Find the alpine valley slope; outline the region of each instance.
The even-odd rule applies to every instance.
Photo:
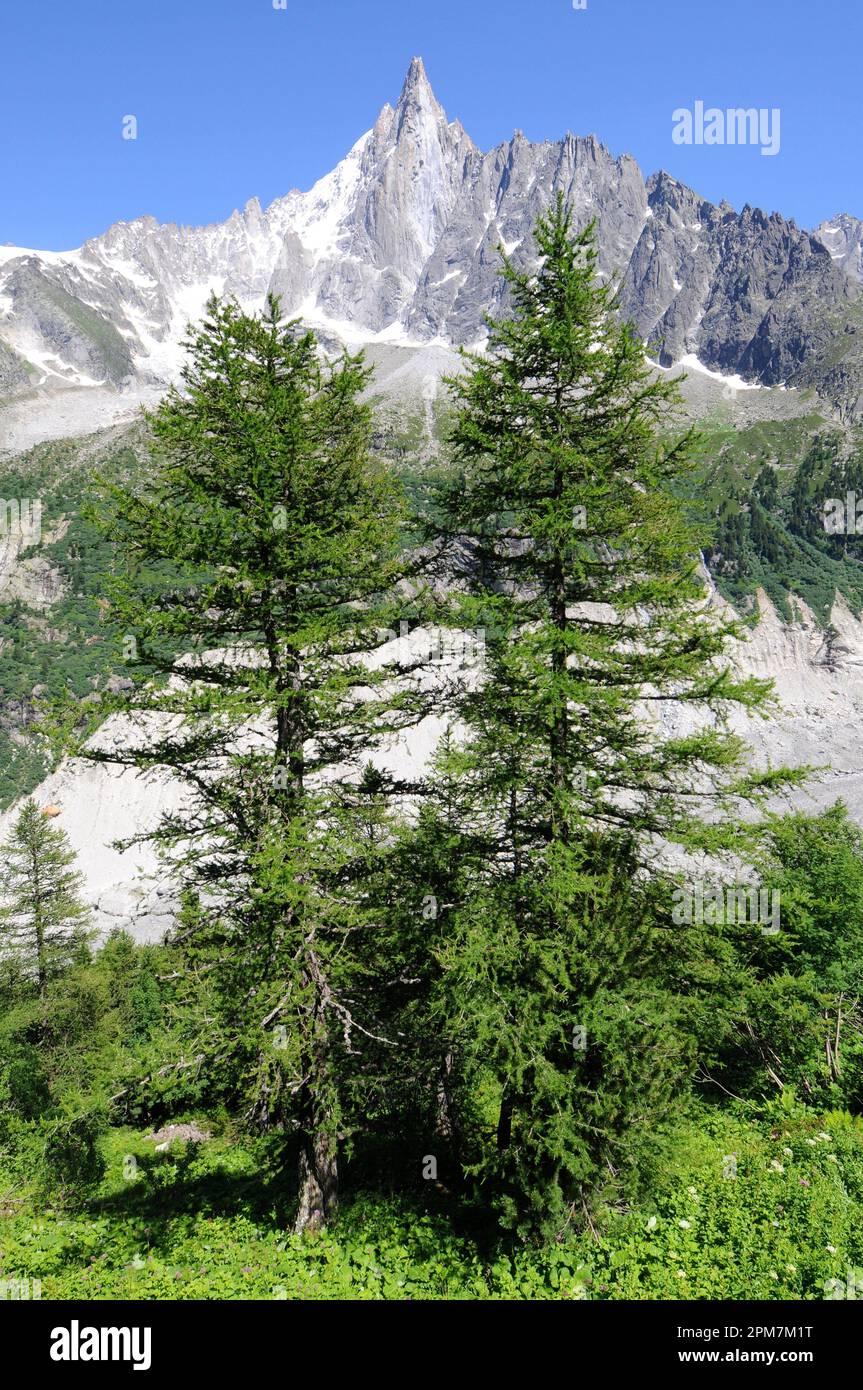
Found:
[[[503,308],[498,270],[501,243],[519,266],[530,266],[532,222],[561,188],[580,222],[598,220],[600,273],[620,278],[623,304],[659,368],[690,368],[690,410],[771,419],[810,410],[817,391],[821,413],[851,422],[863,414],[863,282],[861,278],[861,223],[844,213],[810,235],[779,215],[709,203],[664,172],[645,180],[633,158],[612,156],[593,136],[536,144],[519,134],[486,154],[444,113],[417,58],[395,108],[388,105],[339,166],[308,192],[293,191],[264,210],[254,200],[223,223],[199,229],[157,224],[151,217],[117,225],[74,252],[47,253],[0,247],[0,456],[42,440],[92,434],[102,425],[131,418],[178,377],[186,324],[200,315],[211,291],[234,294],[245,307],[258,308],[269,290],[282,294],[285,310],[314,325],[326,345],[366,345],[378,371],[378,389],[433,416],[440,376],[454,367],[458,345],[482,345],[485,315]],[[733,656],[738,669],[774,677],[783,711],[772,721],[740,720],[757,762],[830,764],[796,800],[813,809],[842,795],[863,822],[863,623],[837,598],[827,631],[798,603],[798,622],[787,625],[761,594],[761,621]],[[99,931],[121,924],[143,939],[160,936],[173,919],[172,889],[147,848],[118,852],[112,841],[137,834],[178,801],[179,789],[162,779],[68,761],[35,789],[40,805],[54,804],[78,854]],[[0,589],[50,610],[52,574],[7,549],[0,557]],[[440,731],[434,721],[391,750],[392,766],[416,768],[426,762]],[[676,729],[686,712],[672,709],[663,717]],[[0,818],[0,837],[9,827],[14,807]],[[122,729],[105,726],[99,737],[122,737]]]
[[[781,709],[770,721],[735,714],[731,724],[751,746],[753,763],[761,768],[786,764],[820,767],[806,787],[778,803],[776,809],[796,807],[814,813],[842,797],[855,820],[863,824],[863,625],[839,598],[834,606],[828,635],[799,600],[796,624],[784,623],[765,595],[760,595],[760,622],[732,654],[733,664],[740,673],[773,678]],[[122,851],[114,842],[138,836],[155,825],[162,813],[177,811],[185,796],[180,784],[158,773],[142,774],[76,759],[66,761],[33,792],[39,805],[57,808],[56,823],[68,833],[84,877],[84,894],[101,938],[114,927],[123,927],[139,940],[159,940],[172,925],[178,902],[169,878],[146,843]],[[409,778],[426,769],[444,729],[441,719],[434,715],[407,734],[398,736],[373,760],[386,769]],[[667,734],[680,734],[693,728],[691,713],[679,706],[662,707],[661,715],[651,712]],[[123,721],[112,719],[96,735],[101,746],[124,745]],[[5,838],[17,811],[13,806],[0,817],[0,839]],[[404,640],[421,647],[428,635],[419,630]],[[725,604],[712,587],[707,600],[712,607]]]
[[[281,294],[286,312],[305,318],[329,341],[446,349],[483,342],[485,317],[501,305],[498,247],[502,244],[518,266],[531,263],[530,227],[561,189],[581,224],[597,219],[600,271],[621,280],[623,312],[635,321],[652,356],[664,367],[685,360],[756,385],[814,387],[836,413],[852,420],[863,412],[863,289],[859,277],[859,222],[846,215],[811,235],[777,213],[712,204],[662,171],[646,179],[631,156],[614,157],[593,135],[532,144],[519,132],[490,152],[480,152],[458,121],[450,121],[435,97],[421,59],[413,60],[396,107],[388,105],[340,164],[308,192],[292,191],[264,211],[255,198],[222,223],[200,228],[160,225],[151,216],[119,223],[73,252],[49,253],[0,246],[0,453],[128,417],[176,378],[182,359],[182,339],[189,321],[199,316],[211,291],[234,295],[246,307],[259,307],[270,290]]]

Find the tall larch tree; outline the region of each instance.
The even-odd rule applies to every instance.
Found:
[[[0,950],[17,956],[27,975],[33,979],[41,998],[45,998],[51,978],[70,963],[85,938],[89,911],[80,896],[84,878],[75,867],[76,856],[64,831],[52,823],[51,808],[40,808],[32,797],[22,804],[3,849],[0,876]]]
[[[154,447],[153,470],[140,486],[107,489],[105,525],[117,542],[118,566],[109,590],[108,617],[135,688],[107,698],[99,715],[122,713],[127,737],[90,742],[88,756],[180,778],[187,798],[150,833],[186,890],[181,931],[192,1000],[188,1042],[256,1124],[296,1137],[299,1153],[298,1231],[323,1225],[337,1209],[339,1137],[350,1132],[364,1046],[395,1047],[379,1030],[371,937],[380,921],[366,887],[388,842],[387,819],[404,788],[369,765],[380,742],[417,719],[424,705],[414,671],[383,655],[406,605],[401,589],[404,512],[396,483],[371,451],[371,410],[362,397],[370,376],[360,354],[327,361],[312,334],[282,320],[279,302],[271,298],[262,315],[246,314],[233,302],[211,301],[205,320],[190,335],[183,381],[150,419]]]
[[[442,833],[461,836],[460,895],[437,924],[437,1029],[467,1090],[497,1095],[496,1139],[468,1156],[468,1165],[516,1224],[564,1227],[604,1185],[617,1186],[647,1171],[646,1146],[693,1061],[681,1021],[688,979],[722,971],[722,947],[697,928],[672,934],[656,873],[646,874],[647,860],[661,842],[714,849],[735,839],[739,806],[782,780],[783,773],[759,778],[742,772],[742,742],[724,727],[730,709],[762,710],[769,696],[766,682],[734,678],[722,655],[741,626],[707,604],[696,538],[674,493],[692,466],[696,439],[674,422],[679,386],[650,369],[639,334],[620,318],[614,287],[599,276],[593,226],[576,233],[562,196],[535,229],[538,270],[523,273],[504,260],[511,316],[489,323],[489,346],[452,382],[457,414],[452,436],[453,467],[437,501],[444,522],[434,534],[451,587],[450,621],[486,633],[486,677],[454,702],[454,721],[467,731],[464,746],[443,761]],[[452,785],[459,787],[461,811],[452,811]]]

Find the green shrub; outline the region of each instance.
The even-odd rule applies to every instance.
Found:
[[[91,1109],[80,1113],[44,1123],[46,1132],[42,1158],[42,1178],[45,1187],[50,1193],[58,1188],[64,1198],[79,1199],[98,1185],[106,1172],[106,1163],[99,1142],[107,1127],[107,1115],[99,1109]]]

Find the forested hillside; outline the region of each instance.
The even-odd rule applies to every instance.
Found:
[[[758,586],[783,608],[796,592],[827,622],[836,591],[861,609],[857,537],[824,530],[824,503],[863,484],[857,441],[816,419],[699,432],[686,421],[676,381],[656,374],[600,275],[594,228],[576,231],[563,197],[535,226],[539,271],[503,261],[510,312],[452,382],[434,458],[412,421],[383,420],[363,353],[328,356],[272,295],[260,315],[214,297],[189,337],[183,380],[132,438],[36,449],[7,470],[8,495],[44,497],[43,539],[14,560],[0,655],[8,802],[35,788],[46,762],[63,754],[178,779],[188,798],[141,832],[183,890],[180,916],[163,944],[140,946],[120,932],[97,944],[59,808],[21,799],[5,839],[0,898],[0,1269],[46,1298],[840,1299],[860,1296],[863,1264],[863,837],[840,802],[818,815],[777,811],[777,797],[806,785],[808,768],[752,765],[733,716],[771,716],[772,684],[730,664]],[[701,556],[739,611],[705,604]],[[408,765],[393,752],[432,728],[425,761]],[[126,741],[90,738],[108,714],[124,722]]]

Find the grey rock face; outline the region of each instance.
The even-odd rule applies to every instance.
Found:
[[[844,270],[855,279],[863,280],[863,221],[846,213],[842,213],[815,228],[813,233],[828,250],[832,258]]]
[[[624,312],[636,321],[658,360],[665,366],[694,353],[706,367],[769,385],[819,384],[838,331],[855,322],[861,296],[817,239],[775,213],[769,216],[748,206],[738,214],[726,203],[716,208],[662,172],[647,181],[650,216],[628,266],[623,299]]]
[[[74,253],[46,256],[0,250],[0,378],[20,372],[28,354],[50,386],[81,372],[85,378],[118,383],[133,371],[137,383],[158,384],[175,379],[182,359],[181,340],[189,320],[201,316],[209,292],[228,293],[254,308],[270,290],[281,295],[286,313],[304,317],[331,340],[477,344],[486,334],[486,319],[504,308],[499,273],[501,243],[518,267],[530,269],[534,254],[530,231],[537,216],[563,190],[579,226],[597,220],[600,271],[621,282],[623,312],[636,322],[650,353],[665,366],[693,354],[708,368],[765,385],[812,385],[850,418],[861,412],[863,289],[858,279],[863,224],[844,215],[810,235],[776,213],[713,205],[663,172],[645,179],[632,157],[614,158],[594,136],[534,144],[519,133],[489,153],[478,150],[458,121],[450,121],[434,96],[421,59],[411,64],[398,104],[384,107],[376,123],[335,170],[306,193],[293,191],[263,211],[255,199],[223,223],[198,229],[157,224],[152,218],[118,224]]]
[[[0,339],[0,398],[14,395],[25,389],[35,378],[35,372],[22,357]]]
[[[348,203],[338,236],[337,253],[324,261],[317,271],[318,303],[331,316],[357,318],[375,332],[401,319],[412,302],[418,281],[452,217],[469,166],[478,152],[458,121],[451,124],[433,94],[421,60],[413,61],[396,109],[385,106],[362,150],[356,189]]]
[[[453,344],[474,343],[484,335],[485,318],[499,308],[503,289],[499,277],[501,244],[519,268],[529,268],[534,257],[530,231],[538,215],[548,207],[560,189],[565,193],[580,226],[595,218],[599,225],[600,269],[609,276],[626,265],[644,224],[647,204],[644,184],[637,166],[631,158],[614,159],[593,136],[582,139],[569,135],[560,143],[531,144],[517,131],[512,140],[487,154],[467,161],[460,193],[447,224],[420,277],[407,321],[408,332],[421,338],[440,337]]]
[[[95,382],[109,381],[118,384],[132,375],[133,367],[128,347],[112,322],[91,305],[69,293],[58,280],[51,277],[34,256],[11,261],[3,287],[11,302],[11,317],[18,330],[39,342],[43,352],[58,362],[60,375],[64,366],[86,374]]]

